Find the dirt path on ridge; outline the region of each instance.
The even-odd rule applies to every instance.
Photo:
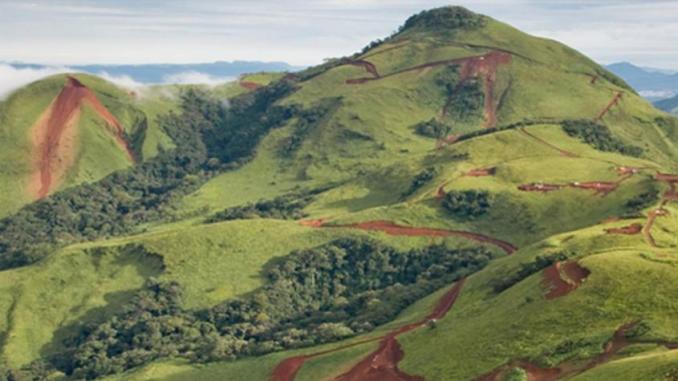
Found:
[[[383,336],[369,339],[337,348],[304,356],[298,356],[286,359],[279,363],[273,371],[269,381],[293,381],[306,360],[369,342],[380,340],[379,347],[345,373],[335,378],[334,381],[425,381],[422,377],[408,375],[400,370],[397,365],[404,357],[404,353],[397,340],[397,336],[424,326],[430,321],[443,318],[453,306],[462,290],[466,279],[461,279],[447,292],[441,297],[431,313],[422,320],[396,328]]]
[[[60,185],[65,177],[69,168],[74,164],[76,153],[76,141],[78,134],[77,125],[84,105],[88,105],[104,120],[119,146],[125,151],[130,161],[135,162],[135,155],[125,138],[125,130],[118,121],[98,99],[94,93],[73,77],[69,76],[65,85],[58,95],[43,113],[31,130],[33,146],[32,157],[34,161],[33,172],[30,177],[28,187],[28,194],[37,199],[45,197]]]
[[[596,117],[594,120],[597,122],[601,121],[607,113],[621,101],[623,97],[624,93],[621,91],[616,91],[614,96],[612,99],[606,106]]]
[[[570,151],[564,150],[529,132],[524,128],[517,129],[522,133],[544,145],[559,152],[563,156],[575,158],[580,156]]]

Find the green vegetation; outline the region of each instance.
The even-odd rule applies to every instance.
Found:
[[[562,126],[564,131],[570,136],[580,138],[581,140],[599,150],[609,152],[618,152],[622,154],[637,157],[643,155],[643,148],[627,144],[614,137],[609,129],[605,126],[591,121],[583,120],[572,120],[563,122]]]
[[[530,262],[521,264],[518,270],[506,277],[501,279],[497,279],[494,283],[493,288],[495,292],[499,293],[510,288],[532,275],[552,265],[557,262],[566,260],[569,256],[561,252],[556,253],[543,256],[538,256]]]
[[[450,127],[434,118],[433,118],[428,121],[418,123],[413,126],[414,131],[419,135],[426,137],[437,139],[443,138],[448,135],[451,129]]]
[[[402,195],[403,198],[408,197],[412,195],[436,177],[437,171],[434,167],[430,167],[425,169],[414,177],[410,186]]]
[[[468,191],[454,191],[448,192],[443,200],[443,207],[453,215],[454,217],[462,220],[475,219],[487,214],[493,203],[493,197],[487,191],[466,190]]]
[[[474,13],[462,7],[449,6],[421,12],[407,19],[405,23],[401,28],[401,31],[406,31],[411,29],[431,31],[446,31],[458,29],[475,29],[484,26],[485,19],[480,15]]]
[[[161,283],[153,279],[114,317],[94,328],[85,328],[72,339],[71,348],[54,357],[52,364],[58,369],[79,379],[93,379],[103,375],[120,372],[165,356],[181,356],[196,361],[211,361],[233,359],[247,355],[259,355],[284,348],[293,348],[338,340],[356,333],[365,332],[389,321],[410,304],[441,286],[484,267],[493,256],[483,248],[451,250],[443,246],[434,246],[421,250],[399,251],[370,240],[347,240],[343,239],[316,248],[292,253],[278,263],[271,263],[264,274],[269,283],[246,298],[223,303],[205,311],[192,312],[181,309],[181,291],[177,283]]]

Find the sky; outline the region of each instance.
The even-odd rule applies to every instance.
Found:
[[[678,35],[678,0],[489,0],[457,1],[419,0],[90,0],[0,0],[0,61],[18,61],[57,65],[100,63],[186,63],[241,60],[283,61],[302,66],[320,63],[325,58],[347,55],[361,48],[373,39],[387,36],[415,12],[442,5],[461,5],[511,24],[529,33],[559,40],[581,51],[601,63],[628,61],[644,66],[678,69],[678,49],[675,42]]]

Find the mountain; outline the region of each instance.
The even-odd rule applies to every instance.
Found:
[[[671,113],[678,114],[678,96],[675,96],[675,97],[658,101],[654,103],[656,107],[667,112]]]
[[[293,71],[301,69],[283,62],[237,61],[227,62],[221,61],[210,63],[180,64],[150,64],[128,65],[75,65],[68,67],[76,71],[99,75],[104,74],[115,77],[129,77],[135,81],[144,84],[160,84],[180,80],[185,82],[181,75],[197,73],[219,79],[234,79],[246,73],[269,72],[280,72]],[[36,69],[46,68],[46,65],[23,63],[9,63],[13,67],[19,69],[25,68]]]
[[[89,184],[71,187],[25,207],[0,222],[0,360],[11,377],[128,380],[662,380],[675,378],[678,353],[676,246],[678,227],[675,185],[678,181],[678,120],[654,108],[622,80],[574,50],[554,41],[530,36],[498,21],[454,6],[414,14],[394,35],[375,41],[360,52],[274,79],[269,85],[226,99],[192,88],[158,124],[175,145],[141,164]]]
[[[156,155],[158,150],[169,149],[174,145],[158,125],[156,117],[176,107],[181,86],[160,86],[131,90],[121,88],[94,76],[82,74],[63,74],[40,80],[18,90],[0,104],[1,165],[0,170],[0,216],[5,216],[27,203],[47,196],[58,190],[79,184],[98,180],[112,172],[126,168]],[[209,90],[220,96],[230,97],[266,83],[266,75],[250,75],[232,83],[215,87]]]
[[[671,97],[678,94],[678,73],[662,71],[657,69],[642,68],[626,62],[621,62],[608,65],[605,67],[610,71],[622,78],[643,96],[654,101]]]

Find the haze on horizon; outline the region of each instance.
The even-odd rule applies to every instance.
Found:
[[[156,1],[148,0],[52,0],[0,0],[0,61],[16,61],[60,65],[100,63],[178,63],[241,60],[284,61],[294,65],[311,65],[319,63],[325,58],[345,55],[358,50],[372,40],[388,35],[409,16],[421,10],[450,4],[461,5],[508,23],[529,33],[558,40],[579,50],[602,63],[628,61],[644,66],[678,69],[678,52],[675,48],[675,37],[678,33],[678,0],[605,0],[593,2],[582,0],[554,1],[520,0],[459,0],[454,2],[433,0],[287,0],[283,2],[271,0],[249,1],[245,0],[188,2],[177,0]]]

